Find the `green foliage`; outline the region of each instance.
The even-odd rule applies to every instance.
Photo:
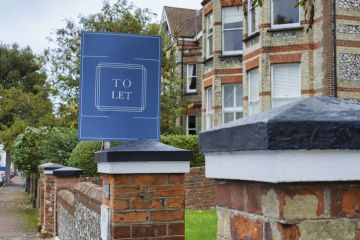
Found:
[[[97,165],[95,161],[94,160],[94,153],[101,150],[101,142],[80,142],[75,148],[72,152],[68,161],[68,165],[74,167],[79,168],[83,170],[83,176],[90,177],[98,175],[97,170]]]
[[[202,239],[211,240],[216,240],[217,234],[217,217],[216,210],[189,210],[185,212],[185,239],[204,240]]]
[[[161,134],[180,134],[184,132],[183,128],[178,126],[177,121],[183,117],[185,113],[186,109],[186,104],[184,96],[183,87],[183,81],[176,72],[176,63],[175,59],[176,49],[171,39],[164,33],[162,33],[163,38],[162,69],[162,84],[161,107]]]
[[[126,0],[118,0],[115,4],[111,4],[107,1],[104,1],[101,12],[87,16],[80,16],[77,22],[70,20],[66,20],[66,25],[62,28],[56,29],[49,40],[57,46],[49,49],[45,52],[46,59],[53,77],[50,80],[51,84],[56,91],[56,95],[60,97],[62,101],[58,114],[64,123],[72,127],[77,127],[77,117],[78,109],[77,104],[79,97],[80,61],[80,39],[82,31],[115,32],[146,34],[158,34],[159,24],[151,24],[150,21],[155,15],[147,9],[143,9],[136,7],[131,3]]]
[[[25,130],[26,126],[38,127],[44,125],[53,125],[55,122],[52,113],[52,105],[48,97],[48,88],[45,82],[46,78],[46,74],[42,69],[42,60],[32,53],[29,48],[21,49],[16,45],[0,45],[0,107],[0,141],[4,144],[6,152],[11,152],[12,146],[17,136]]]
[[[48,162],[59,163],[65,165],[73,149],[77,143],[77,135],[76,130],[72,129],[48,127],[35,128],[27,127],[24,132],[17,137],[11,155],[16,168],[27,173],[37,173],[40,164]]]
[[[193,151],[193,159],[190,163],[191,167],[200,167],[205,165],[205,161],[204,156],[203,154],[199,152],[198,141],[198,136],[194,135],[162,135],[161,138],[161,142],[165,144],[184,149],[191,150]]]

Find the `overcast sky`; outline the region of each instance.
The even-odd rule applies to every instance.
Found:
[[[64,26],[64,19],[76,19],[80,14],[85,15],[98,12],[101,8],[103,0],[0,0],[0,42],[8,44],[17,42],[22,47],[29,45],[35,52],[39,53],[50,44],[46,38],[55,29]],[[202,8],[200,4],[201,0],[134,0],[128,2],[132,2],[137,6],[143,8],[147,7],[158,14],[157,21],[160,21],[163,5],[171,6],[198,9]],[[111,0],[112,3],[117,0]]]

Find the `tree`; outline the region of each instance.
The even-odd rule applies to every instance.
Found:
[[[147,9],[143,9],[136,7],[131,3],[129,4],[127,0],[118,0],[114,5],[105,0],[101,12],[87,16],[80,16],[78,23],[67,19],[65,27],[55,30],[50,39],[57,47],[49,49],[45,52],[46,60],[50,67],[51,75],[50,81],[61,101],[59,109],[59,115],[63,122],[67,122],[71,125],[76,127],[77,123],[78,102],[79,96],[80,62],[80,39],[82,31],[117,32],[151,34],[159,34],[159,28],[157,24],[151,24],[150,21],[155,14],[154,14]]]
[[[24,132],[17,137],[11,154],[13,162],[18,170],[28,173],[38,173],[38,166],[43,163],[50,162],[66,165],[71,153],[77,144],[77,135],[76,130],[72,129],[51,127],[41,127],[39,128],[27,127]]]
[[[177,120],[183,116],[184,116],[187,105],[186,104],[183,92],[183,81],[176,72],[176,59],[175,61],[176,48],[174,44],[170,38],[163,33],[162,60],[162,85],[161,108],[161,133],[166,135],[167,134],[179,134],[183,133],[183,128],[178,126],[177,125]]]
[[[25,130],[26,126],[32,126],[36,127],[46,124],[55,124],[52,112],[52,104],[48,97],[49,88],[46,84],[46,75],[42,68],[42,59],[33,54],[30,48],[25,48],[21,49],[15,44],[11,46],[7,45],[0,45],[0,124],[0,139],[4,145],[6,151],[10,153],[13,144],[16,137]]]

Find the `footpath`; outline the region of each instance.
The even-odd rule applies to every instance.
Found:
[[[34,207],[33,208],[28,196],[25,192],[25,178],[18,176],[16,176],[12,179],[10,184],[6,186],[0,187],[0,240],[36,240],[41,239],[39,234],[37,232],[37,218]]]

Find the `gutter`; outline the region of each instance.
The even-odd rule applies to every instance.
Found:
[[[336,37],[337,31],[336,12],[336,0],[333,0],[333,39],[333,59],[334,85],[334,97],[337,98],[338,96],[338,91],[337,74],[337,45],[336,40],[337,42],[337,35]]]

